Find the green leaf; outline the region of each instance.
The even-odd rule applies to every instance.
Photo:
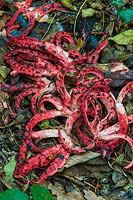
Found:
[[[131,189],[133,189],[133,181],[132,176],[130,177],[129,175],[128,179],[128,183],[124,188],[124,190],[129,191]]]
[[[122,20],[124,20],[125,23],[129,23],[133,18],[133,8],[120,8],[117,13],[118,15],[119,16],[120,16]]]
[[[108,38],[108,40],[112,40],[118,44],[124,45],[128,45],[131,44],[129,45],[133,44],[133,30],[128,30],[126,31],[121,33],[113,37]]]
[[[50,123],[49,120],[45,120],[41,122],[40,127],[43,131],[44,130],[50,127]]]
[[[116,62],[123,62],[129,58],[132,54],[131,54],[127,52],[115,50],[116,49],[112,48],[109,47],[105,49],[102,55],[103,55],[101,59],[101,63],[105,63]]]
[[[91,8],[86,8],[88,9],[83,9],[82,12],[82,16],[83,18],[88,17],[90,17],[94,15],[95,14],[95,10]]]
[[[90,7],[95,9],[102,10],[103,8],[103,4],[102,4],[99,2],[94,2],[89,4],[92,6]]]
[[[128,115],[129,115],[133,114],[133,102],[128,101],[125,107],[126,107],[126,111]]]
[[[18,114],[16,118],[15,123],[18,124],[24,122],[24,118],[25,118],[24,114]]]
[[[27,196],[28,195],[16,189],[10,189],[5,191],[1,193],[0,194],[0,200],[9,200],[7,199],[12,200],[29,200],[29,197]]]
[[[33,185],[31,188],[31,192],[33,199],[34,200],[54,200],[54,199],[53,195],[49,192],[49,190],[44,187],[40,185]]]
[[[111,0],[111,5],[114,6],[120,6],[118,7],[123,6],[128,2],[128,1],[129,0]]]
[[[125,155],[123,154],[125,153],[121,153],[116,159],[115,161],[116,163],[121,165],[123,163]]]
[[[0,69],[0,82],[1,82],[6,78],[10,71],[10,69],[5,66],[1,66]]]
[[[124,173],[115,171],[112,173],[112,180],[114,183],[114,188],[119,188],[126,185],[128,182],[127,176],[126,178],[125,175],[122,174]]]
[[[2,16],[5,12],[5,11],[0,10],[0,16]]]
[[[13,175],[15,169],[16,163],[15,156],[12,156],[9,162],[4,166],[4,170],[5,174],[10,180],[14,180]]]
[[[5,3],[13,3],[15,1],[13,0],[5,0]]]
[[[72,5],[72,3],[76,0],[60,0],[60,1],[62,5],[63,6],[72,10],[77,11],[77,7]]]

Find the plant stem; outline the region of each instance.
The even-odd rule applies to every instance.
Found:
[[[75,18],[74,27],[73,31],[75,39],[76,39],[76,26],[78,17],[83,7],[87,1],[88,0],[85,0],[80,7]]]

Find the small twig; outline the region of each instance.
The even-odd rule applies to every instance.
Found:
[[[84,183],[81,182],[78,178],[74,176],[75,177],[71,177],[67,175],[62,174],[64,175],[60,174],[60,176],[65,178],[77,185],[84,187]]]
[[[0,126],[0,129],[3,129],[11,126],[14,125],[15,122],[14,121],[12,122],[11,123],[4,126]]]
[[[90,182],[84,181],[85,184],[93,188],[93,190],[94,188],[96,192],[96,187],[89,183]]]
[[[94,189],[96,189],[96,187],[86,181],[83,181],[85,182],[81,184],[85,185],[84,184],[88,185]],[[80,178],[79,178],[75,176],[75,178],[79,181],[81,181]]]
[[[8,162],[7,158],[5,156],[1,150],[0,153],[1,157],[3,157],[4,161]]]
[[[46,32],[45,33],[42,37],[41,40],[43,40],[49,31],[54,20],[56,16],[56,14],[54,14],[53,18],[52,18],[50,23],[48,27]]]
[[[76,30],[77,20],[79,15],[81,11],[81,10],[87,1],[88,0],[85,0],[80,7],[75,18],[74,27],[73,31],[75,39],[76,39]]]

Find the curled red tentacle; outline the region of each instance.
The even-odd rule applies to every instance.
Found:
[[[44,120],[50,119],[53,118],[60,116],[67,117],[68,115],[68,113],[60,111],[56,111],[52,110],[53,111],[45,112],[47,113],[36,114],[33,116],[27,124],[25,128],[25,132],[24,134],[25,138],[33,139],[32,138],[32,132],[34,131],[33,128],[40,122]],[[39,148],[37,148],[37,151],[41,151],[41,149]]]
[[[32,111],[35,115],[37,112],[37,101],[40,101],[38,99],[43,95],[47,94],[48,93],[54,93],[55,91],[55,84],[52,82],[47,85],[43,87],[43,89],[40,88],[37,92],[37,93],[32,96],[31,101],[31,105]]]
[[[36,62],[36,63],[40,61],[42,61],[41,59],[43,59],[43,62],[45,60],[49,60],[50,58],[50,56],[45,53],[47,52],[40,52],[36,50],[26,49],[20,48],[16,48],[18,49],[14,49],[9,56],[15,56],[15,58],[17,57],[19,61],[23,61],[23,60],[32,62]],[[5,58],[6,60],[6,57]]]
[[[93,67],[86,67],[85,69],[84,67],[76,77],[76,86],[79,87],[77,86],[82,86],[87,87],[87,85],[90,86],[92,86],[88,84],[91,84],[93,78],[94,79],[102,79],[103,81],[104,77],[103,73],[99,70]]]
[[[84,93],[88,91],[90,92],[94,90],[98,92],[101,91],[109,92],[110,88],[109,89],[110,79],[104,79],[103,73],[99,70],[95,68],[91,67],[87,68],[83,68],[77,75],[76,78],[76,88],[73,89],[71,96],[72,101],[72,105],[71,107],[75,108],[79,99]]]
[[[120,133],[126,135],[126,134],[128,130],[128,117],[126,113],[126,111],[122,103],[116,102],[116,109],[118,118],[120,125]]]
[[[49,42],[45,42],[45,49],[47,52],[55,57],[56,57],[56,58],[60,64],[61,64],[65,67],[69,67],[69,65],[72,61],[72,60],[69,56],[69,54],[60,47],[53,44]],[[75,69],[74,65],[73,68]]]
[[[18,95],[15,102],[15,107],[17,111],[21,109],[20,105],[22,100],[23,100],[24,97],[28,96],[37,92],[38,90],[38,88],[32,88],[34,89],[29,88],[28,90],[25,90]]]
[[[52,137],[57,138],[59,136],[59,132],[58,129],[45,129],[47,130],[33,131],[31,133],[31,138],[33,139],[37,139],[52,138]],[[60,133],[61,135],[64,139],[67,144],[71,147],[73,146],[73,143],[69,135],[66,134],[65,130],[61,129],[60,128]]]
[[[41,182],[48,178],[50,176],[54,175],[57,171],[59,168],[63,167],[69,157],[70,154],[63,148],[62,149],[62,145],[57,145],[50,148],[46,149],[41,152],[41,154],[37,154],[27,160],[23,160],[23,164],[22,161],[18,162],[16,166],[15,173],[14,171],[14,176],[17,178],[21,178],[32,170],[35,169],[42,167],[47,167],[45,173],[45,177],[44,174],[42,179],[42,177],[35,181],[37,183],[41,181]]]
[[[40,68],[36,67],[36,66],[35,62],[33,66],[33,64],[30,64],[30,67],[29,65],[27,69],[27,65],[23,65],[24,63],[23,61],[22,64],[17,62],[16,60],[10,57],[11,56],[6,54],[5,57],[6,63],[10,65],[13,71],[12,70],[11,75],[15,76],[19,74],[23,74],[32,76],[34,73],[34,76],[40,77],[43,76],[47,76],[47,77],[51,76],[52,73],[53,76],[56,75],[57,71],[56,73],[57,70],[55,69],[54,71],[50,70],[48,72],[48,69],[44,69],[42,68],[46,66],[47,68],[48,66],[48,62],[45,62],[43,66],[41,64],[41,68]],[[38,66],[40,67],[40,65]],[[51,67],[51,64],[50,65]]]
[[[84,94],[81,99],[81,108],[83,115],[83,116],[89,127],[89,128],[94,135],[95,133],[96,132],[102,130],[102,128],[108,125],[111,121],[112,120],[116,117],[115,107],[115,103],[113,98],[112,97],[111,93],[109,93],[98,91],[97,93],[95,92],[89,92]],[[88,115],[86,108],[88,104],[89,103],[93,102],[96,101],[95,104],[95,114],[96,114],[94,118],[93,123],[91,122],[89,122],[88,118],[87,114]],[[102,116],[101,113],[101,105],[99,108],[99,104],[101,102],[105,107],[107,112],[106,116]],[[99,103],[97,103],[98,100]],[[87,102],[88,101],[89,99],[89,102]],[[100,102],[99,101],[100,99]],[[100,113],[99,111],[100,110]]]
[[[17,7],[19,9],[21,9],[28,10],[28,9],[31,5],[32,4],[32,0],[25,0],[25,2],[20,2],[22,3],[18,2],[14,2],[13,5]]]
[[[120,134],[121,133],[117,134],[113,134],[107,135],[109,134],[106,135],[102,133],[103,134],[99,133],[99,139],[105,140],[108,141],[117,139],[121,139],[126,140],[131,148],[131,149],[133,153],[133,139],[126,135]],[[123,168],[128,169],[132,167],[133,167],[133,160],[125,167]]]
[[[34,50],[32,49],[36,50],[40,50],[42,53],[42,49],[44,48],[40,48],[43,46],[44,42],[42,41],[40,41],[36,38],[31,38],[27,36],[19,36],[21,37],[17,37],[9,38],[8,45],[12,48],[14,49],[19,48],[29,49]],[[44,49],[45,51],[45,48]]]
[[[64,10],[66,9],[62,7],[61,4],[57,3],[46,3],[41,6],[37,8],[30,8],[32,1],[30,0],[29,2],[25,1],[27,2],[20,4],[22,3],[14,3],[12,4],[19,8],[15,13],[13,16],[6,25],[6,33],[9,38],[12,37],[17,37],[24,36],[28,35],[33,28],[35,24],[35,20],[36,16],[40,16],[40,17],[45,15],[53,11],[58,10]],[[28,27],[26,27],[26,28],[23,33],[22,33],[18,36],[13,36],[11,33],[12,30],[14,30],[14,28],[18,28],[20,26],[13,23],[15,23],[17,19],[20,14],[24,14],[24,16],[26,16],[28,20]]]
[[[108,45],[108,41],[106,40],[104,41],[102,41],[99,45],[94,52],[91,52],[87,53],[87,58],[88,56],[87,61],[87,63],[91,64],[94,63],[92,64],[97,63],[99,56],[100,52]]]
[[[39,183],[44,180],[53,175],[57,172],[59,168],[63,167],[70,155],[82,153],[88,149],[94,149],[99,151],[104,150],[105,153],[109,153],[119,146],[123,140],[127,141],[133,152],[133,139],[127,136],[128,130],[128,125],[133,123],[133,116],[127,114],[124,106],[126,98],[132,96],[133,86],[133,82],[130,82],[122,88],[117,98],[114,97],[110,88],[110,79],[105,78],[103,73],[97,68],[90,66],[85,66],[86,63],[96,63],[103,48],[107,46],[108,42],[104,41],[97,47],[96,51],[82,55],[75,50],[64,50],[63,47],[67,47],[68,44],[74,44],[74,40],[72,36],[64,32],[59,32],[49,41],[43,41],[25,36],[25,33],[18,37],[10,37],[8,43],[12,51],[5,54],[4,58],[7,64],[9,64],[12,70],[11,75],[16,75],[20,74],[20,77],[24,75],[28,79],[27,86],[25,82],[19,85],[13,86],[2,84],[1,88],[6,91],[12,92],[17,91],[21,91],[16,98],[15,106],[17,110],[21,108],[21,102],[24,97],[31,95],[31,105],[33,116],[26,125],[22,144],[20,147],[20,153],[14,176],[17,178],[24,176],[34,169],[42,168],[46,169],[35,182]],[[51,12],[51,10],[62,9],[58,3],[48,4],[46,3],[39,7],[31,10],[28,6],[23,10],[22,14],[29,17],[30,23],[34,24],[30,19],[30,15],[34,16],[36,12],[42,14]],[[37,146],[36,139],[45,140],[45,138],[52,138],[56,138],[56,143],[60,143],[46,149]],[[57,125],[52,129],[41,130],[40,125],[44,120],[48,120],[50,123],[54,119],[62,118],[61,124]],[[70,137],[74,135],[77,139],[81,147],[77,147],[72,141]],[[27,159],[27,152],[31,150],[34,155]],[[19,25],[10,25],[9,29],[10,31],[13,27],[19,28]],[[129,165],[125,167],[127,169],[133,166],[133,160]],[[74,78],[74,82],[70,80]]]
[[[53,43],[58,46],[62,47],[62,43],[64,42],[68,44],[73,44],[74,46],[75,42],[73,38],[69,33],[62,31],[61,32],[57,32],[50,40],[51,43]]]
[[[87,128],[87,133],[83,133],[85,132],[81,130],[83,127],[84,123],[83,119],[79,118],[79,120],[77,120],[75,126],[74,131],[74,135],[78,138],[81,145],[83,145],[85,149],[93,149],[95,145],[94,142],[93,138],[91,134],[88,130]]]
[[[126,95],[131,94],[129,95],[133,94],[133,81],[131,81],[125,85],[121,90],[117,98],[117,101],[122,103],[122,102]]]
[[[121,126],[121,122],[118,122],[116,123],[115,124],[104,129],[98,133],[98,138],[96,138],[96,146],[102,148],[104,151],[105,156],[109,151],[111,153],[115,148],[119,146],[122,141],[122,139],[127,138],[127,143],[129,138],[129,145],[132,146],[131,144],[131,140],[133,140],[129,137],[125,137],[127,136],[127,132],[125,135],[123,132],[120,132]],[[133,123],[133,115],[129,115],[128,118],[128,122],[129,124]],[[117,137],[115,136],[114,139],[112,138],[114,134],[115,135],[117,134]],[[110,134],[111,136],[109,140],[109,138]],[[106,141],[106,137],[107,135],[107,139]],[[120,139],[119,137],[120,134]]]
[[[64,81],[65,75],[66,73],[62,67],[62,70],[59,72],[58,73],[56,77],[56,81],[55,82],[57,90],[57,91],[62,99],[63,100],[63,104],[66,106],[68,106],[70,104],[71,98],[71,97],[65,86]]]
[[[66,119],[65,129],[67,134],[70,135],[71,133],[71,131],[76,120],[78,120],[81,116],[81,114],[79,110],[74,111],[76,112],[72,112],[72,114],[68,116],[67,121]]]
[[[67,152],[71,153],[78,154],[82,152],[83,152],[87,151],[83,148],[76,147],[72,147],[63,139],[60,129],[58,129],[58,132],[59,140],[65,150],[67,150]]]
[[[81,112],[85,122],[87,125],[87,126],[93,135],[97,130],[97,127],[98,123],[101,119],[102,113],[102,107],[99,101],[91,96],[88,95],[88,93],[85,93],[80,99],[80,106]],[[92,110],[94,111],[94,115],[92,116],[91,117],[92,111]],[[88,119],[91,118],[91,121]]]
[[[50,95],[44,95],[40,101],[38,102],[38,106],[41,110],[41,111],[45,112],[50,111],[45,107],[44,103],[47,102],[51,103],[54,107],[54,110],[62,111],[67,113],[70,114],[71,112],[68,108],[63,105],[63,103],[60,98],[57,97],[49,94]]]
[[[18,25],[14,25],[14,24],[16,21],[19,15],[25,11],[22,9],[18,9],[20,10],[17,10],[15,14],[11,19],[6,25],[7,29],[6,27],[6,33],[8,37],[13,37],[11,34],[11,32],[15,29],[21,27]],[[26,16],[28,20],[28,23],[29,25],[21,35],[22,36],[28,35],[31,30],[33,29],[35,22],[35,20],[32,14],[31,13],[27,13]]]
[[[69,53],[69,57],[73,59],[74,61],[71,63],[78,64],[82,64],[86,62],[87,57],[83,55],[81,55],[78,51],[74,50],[68,50],[67,52]]]

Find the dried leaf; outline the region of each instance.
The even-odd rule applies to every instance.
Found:
[[[75,50],[79,51],[81,51],[79,50],[83,47],[84,43],[84,42],[80,37],[77,41],[77,49]]]
[[[1,91],[0,92],[0,102],[3,103],[8,101],[9,99],[9,94],[7,92]]]
[[[131,55],[131,54],[125,52],[112,49],[108,48],[107,47],[104,51],[103,55],[101,59],[102,64],[103,63],[107,63],[115,61],[116,63],[116,61],[121,62],[122,62],[128,59]]]
[[[84,188],[84,192],[85,196],[84,196],[86,200],[105,200],[103,197],[99,196],[98,196],[93,192],[90,190],[85,190]]]
[[[49,184],[48,187],[48,189],[50,189],[53,195],[57,196],[57,198],[55,199],[60,200],[76,200],[74,199],[79,200],[84,200],[84,198],[81,192],[76,190],[71,192],[65,192],[65,191],[62,185],[57,182],[55,182],[53,186],[53,184]]]
[[[3,37],[4,40],[6,37],[6,30],[4,28],[1,32],[0,30],[0,36]]]
[[[5,26],[5,24],[4,20],[0,20],[0,28]]]
[[[36,21],[41,23],[42,22],[47,22],[49,18],[48,15],[44,15],[40,17],[39,14],[36,19]]]
[[[95,158],[101,155],[99,154],[101,153],[97,153],[89,151],[89,152],[84,153],[80,155],[74,155],[69,158],[65,166],[64,167],[64,168],[68,168],[77,164],[82,163]],[[63,170],[62,168],[61,170]]]
[[[112,35],[114,28],[114,21],[110,21],[106,27],[105,28],[105,32],[109,33],[109,35]]]
[[[3,176],[2,178],[1,176],[1,181],[7,189],[11,189],[16,187],[16,183],[15,185],[14,180],[9,179],[7,176]]]
[[[129,30],[125,31],[113,37],[109,37],[108,40],[112,40],[118,44],[125,45],[133,44],[133,30]]]

